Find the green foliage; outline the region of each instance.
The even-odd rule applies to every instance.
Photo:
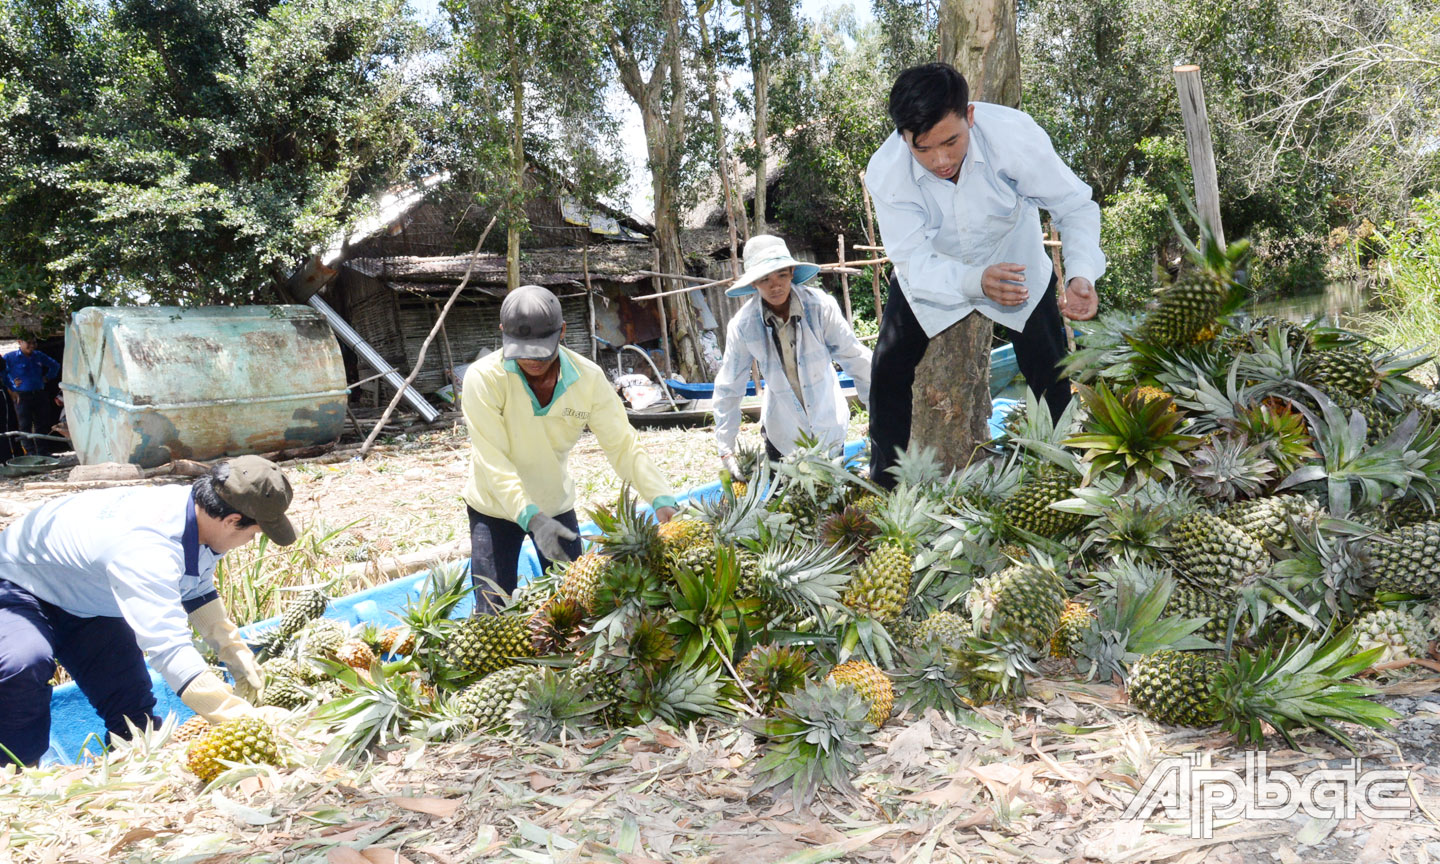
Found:
[[[1378,282],[1376,296],[1380,310],[1368,316],[1367,329],[1380,342],[1394,348],[1420,347],[1430,353],[1440,355],[1440,193],[1433,192],[1414,201],[1405,218],[1390,222],[1371,237],[1355,237],[1348,241],[1350,254],[1360,258],[1366,248],[1383,250],[1375,269]]]
[[[403,179],[422,154],[418,112],[424,81],[411,67],[428,42],[401,0],[294,0],[286,3],[195,0],[54,3],[16,0],[0,19],[0,135],[7,143],[0,158],[0,289],[5,301],[56,317],[76,303],[142,300],[196,304],[255,300],[368,206],[367,198]]]

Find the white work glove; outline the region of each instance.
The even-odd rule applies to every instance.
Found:
[[[241,639],[235,624],[230,619],[218,598],[191,612],[188,620],[202,638],[214,648],[236,682],[234,691],[247,700],[258,701],[263,685],[263,677],[256,663],[253,653]]]
[[[576,540],[578,535],[554,519],[542,513],[537,513],[529,520],[529,531],[532,535],[536,546],[547,559],[553,562],[568,562],[572,560],[570,555],[564,549],[563,542]]]
[[[737,458],[732,452],[721,457],[722,466],[730,475],[732,480],[738,480],[743,481],[745,478],[741,471]]]
[[[196,676],[184,689],[180,695],[181,701],[213,725],[217,725],[255,715],[257,710],[250,703],[234,694],[229,686],[211,671],[205,671]]]

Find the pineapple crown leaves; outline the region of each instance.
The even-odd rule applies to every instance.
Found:
[[[1076,337],[1077,349],[1063,357],[1058,363],[1068,380],[1088,384],[1099,377],[1125,377],[1131,374],[1130,363],[1135,353],[1127,336],[1138,328],[1141,316],[1135,313],[1116,310],[1105,312],[1090,321],[1078,323],[1080,334]]]
[[[654,717],[678,728],[703,717],[724,718],[731,715],[722,702],[730,692],[719,665],[701,661],[694,664],[675,663],[669,666],[664,676],[652,685],[643,688],[636,703],[637,716],[648,723]]]
[[[715,650],[728,657],[735,653],[735,631],[744,627],[743,615],[735,600],[740,574],[737,550],[732,546],[723,545],[717,548],[713,572],[699,575],[685,565],[672,570],[673,587],[669,590],[671,611],[669,629],[680,641],[679,655],[681,665],[690,665],[709,652]]]
[[[896,454],[895,464],[888,469],[895,478],[897,490],[902,486],[917,489],[931,489],[942,486],[948,473],[935,448],[913,440],[906,449]],[[883,496],[884,492],[875,487],[872,491]]]
[[[808,501],[823,505],[835,499],[848,484],[860,482],[858,477],[846,470],[842,458],[830,456],[827,447],[819,442],[812,433],[807,433],[798,439],[796,449],[782,459],[777,465],[776,472],[777,479],[782,481],[788,495],[801,495]]]
[[[316,763],[320,766],[341,760],[353,765],[372,744],[384,745],[402,740],[407,734],[426,721],[436,719],[436,715],[429,709],[419,683],[412,675],[396,674],[408,664],[376,664],[369,676],[362,676],[356,670],[337,664],[330,664],[333,675],[350,693],[319,708],[314,715],[317,722],[325,723],[336,734]]]
[[[1184,421],[1183,415],[1175,409],[1172,399],[1145,399],[1132,390],[1117,398],[1103,383],[1093,389],[1085,385],[1076,385],[1091,416],[1086,425],[1087,432],[1068,438],[1065,444],[1087,451],[1084,457],[1087,484],[1095,475],[1114,469],[1120,471],[1127,480],[1139,483],[1162,476],[1175,480],[1175,465],[1183,461],[1182,452],[1200,444],[1200,437],[1176,431]]]
[[[747,684],[751,693],[761,702],[760,707],[764,713],[770,714],[786,694],[801,687],[814,676],[815,667],[802,649],[787,645],[771,644],[757,647],[748,654],[741,664],[738,671]]]
[[[1053,421],[1048,406],[1040,401],[1033,390],[1026,388],[1025,418],[1011,441],[1039,458],[1076,474],[1080,473],[1078,458],[1064,447],[1075,430],[1075,412],[1078,405],[1074,400],[1070,401],[1059,419]]]
[[[1206,625],[1208,619],[1163,616],[1174,589],[1174,582],[1168,574],[1161,574],[1149,585],[1142,588],[1131,579],[1122,577],[1116,580],[1114,603],[1099,603],[1098,615],[1082,634],[1080,646],[1077,650],[1077,669],[1091,680],[1108,680],[1115,676],[1125,679],[1128,667],[1141,657],[1162,649],[1187,650],[1202,650],[1216,647],[1213,643],[1195,634]]]
[[[1268,724],[1281,734],[1291,748],[1299,749],[1291,732],[1304,728],[1317,729],[1356,753],[1354,742],[1335,723],[1343,720],[1381,731],[1394,731],[1389,721],[1398,717],[1398,713],[1367,698],[1378,693],[1373,688],[1345,681],[1371,667],[1384,650],[1381,645],[1357,652],[1358,637],[1349,626],[1332,637],[1283,645],[1280,649],[1263,648],[1254,653],[1240,649],[1232,662],[1223,667],[1209,698],[1222,717],[1222,728],[1235,735],[1241,746],[1263,746],[1263,724]]]
[[[1012,494],[1023,480],[1024,472],[1020,457],[1022,452],[1017,448],[1003,461],[992,459],[972,461],[956,474],[953,492],[961,501],[973,502],[978,506],[991,506]]]
[[[751,796],[778,786],[790,785],[793,804],[799,809],[809,805],[822,784],[852,798],[858,795],[850,780],[864,762],[863,746],[869,741],[874,726],[866,719],[869,709],[853,688],[836,686],[832,681],[819,684],[813,682],[787,696],[776,717],[750,722],[752,731],[768,739],[768,747],[755,766],[755,782],[750,791]]]
[[[1182,191],[1182,199],[1190,219],[1198,226],[1199,242],[1193,241],[1185,230],[1173,208],[1167,208],[1169,219],[1179,241],[1187,253],[1190,265],[1214,278],[1243,285],[1247,281],[1245,267],[1250,257],[1252,243],[1247,239],[1238,239],[1226,244],[1221,241],[1199,215],[1192,198]]]
[[[1319,453],[1311,446],[1311,437],[1302,415],[1291,409],[1289,405],[1277,400],[1268,400],[1240,408],[1233,418],[1221,420],[1219,425],[1231,434],[1242,434],[1265,446],[1265,455],[1275,464],[1279,474],[1288,475],[1307,460],[1319,457]]]
[[[789,542],[771,545],[760,554],[758,571],[760,595],[768,602],[785,605],[799,613],[822,617],[825,613],[842,609],[841,597],[851,578],[852,563],[848,551],[813,542]]]
[[[1418,435],[1420,422],[1418,414],[1413,412],[1400,422],[1385,440],[1368,446],[1366,420],[1358,409],[1346,417],[1344,411],[1328,396],[1310,385],[1300,384],[1320,408],[1319,414],[1298,402],[1295,407],[1304,414],[1313,431],[1321,462],[1302,465],[1279,483],[1276,492],[1312,482],[1325,480],[1331,513],[1349,513],[1352,506],[1352,483],[1359,486],[1365,506],[1379,507],[1388,494],[1403,495],[1413,479],[1428,480],[1416,463],[1440,455],[1440,435]],[[1410,447],[1418,436],[1422,448],[1413,451]]]
[[[652,566],[657,563],[653,559],[660,548],[658,533],[658,524],[653,513],[642,512],[628,482],[622,485],[619,497],[613,509],[599,506],[591,510],[592,521],[602,533],[595,541],[609,555],[618,560],[636,560]]]
[[[558,673],[553,669],[543,666],[518,689],[508,709],[508,721],[511,729],[523,737],[542,742],[551,741],[561,736],[582,736],[597,724],[595,715],[605,707],[606,701],[588,699],[588,688],[570,676]]]
[[[1213,435],[1192,451],[1187,471],[1200,492],[1208,497],[1229,501],[1238,498],[1249,498],[1261,493],[1273,477],[1277,466],[1266,457],[1267,448],[1263,443],[1251,444],[1247,436],[1242,433],[1237,435]]]
[[[879,529],[882,538],[899,542],[909,550],[923,543],[939,532],[941,525],[933,516],[932,504],[918,487],[900,486],[882,501],[882,505],[872,518]]]
[[[951,718],[970,715],[971,702],[967,696],[976,674],[973,654],[954,647],[933,642],[903,653],[903,662],[893,675],[898,693],[896,712],[912,711],[918,715],[931,708]]]
[[[1072,489],[1076,497],[1053,503],[1052,509],[1093,517],[1088,530],[1077,551],[1081,556],[1092,548],[1101,547],[1113,553],[1132,552],[1147,555],[1156,555],[1173,546],[1168,535],[1169,524],[1194,507],[1186,487],[1149,483],[1130,493],[1122,492],[1123,480],[1113,475],[1103,475],[1091,486]]]
[[[1364,542],[1376,533],[1370,526],[1334,516],[1301,518],[1286,516],[1297,549],[1289,554],[1277,549],[1285,556],[1271,568],[1271,582],[1284,589],[1284,596],[1295,598],[1296,605],[1306,609],[1328,608],[1331,616],[1349,614],[1368,594]]]

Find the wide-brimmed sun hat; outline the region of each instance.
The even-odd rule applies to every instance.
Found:
[[[793,266],[792,284],[802,284],[817,275],[820,269],[817,265],[798,261],[792,257],[784,240],[775,235],[755,235],[746,242],[743,255],[745,270],[725,292],[727,296],[738,297],[756,293],[753,282],[778,270]]]

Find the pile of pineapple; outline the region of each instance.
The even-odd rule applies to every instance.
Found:
[[[407,738],[473,734],[597,738],[612,729],[659,719],[677,726],[706,717],[749,726],[762,742],[754,790],[786,787],[801,801],[825,784],[845,790],[870,735],[895,717],[933,709],[952,713],[1021,695],[1034,676],[1076,676],[1120,684],[1136,708],[1165,725],[1222,726],[1244,744],[1312,728],[1350,745],[1351,724],[1385,730],[1393,716],[1355,676],[1404,674],[1433,651],[1440,589],[1440,397],[1420,379],[1424,357],[1381,349],[1353,331],[1244,314],[1245,242],[1222,247],[1205,237],[1183,272],[1142,315],[1108,315],[1089,325],[1066,363],[1078,397],[1054,420],[1032,397],[967,468],[949,472],[921,447],[902,455],[892,491],[882,491],[861,470],[810,442],[777,464],[745,453],[744,474],[661,526],[628,493],[592,515],[598,531],[582,556],[500,600],[496,614],[451,618],[473,585],[459,569],[438,570],[395,630],[351,633],[325,619],[323,592],[300,597],[266,645],[267,702],[289,708],[318,703],[317,719],[334,730],[332,755],[351,757]]]

